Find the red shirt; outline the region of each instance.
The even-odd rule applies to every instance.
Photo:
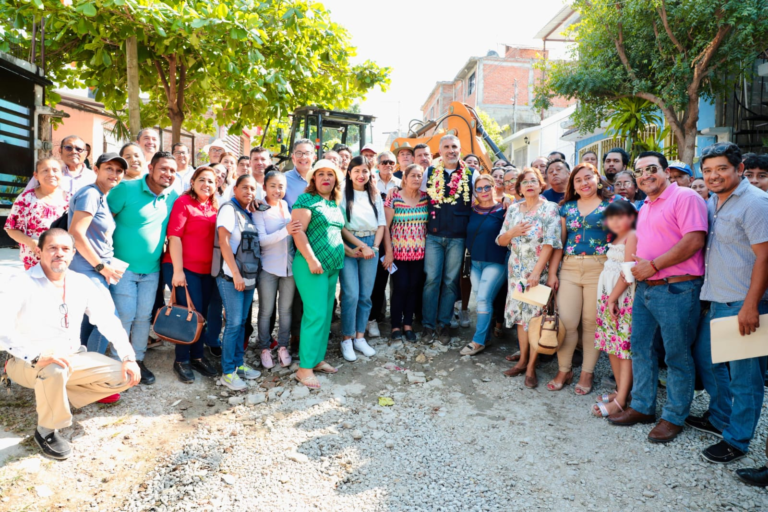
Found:
[[[181,238],[182,246],[183,268],[199,274],[210,274],[211,270],[215,230],[217,212],[208,201],[202,204],[188,194],[183,194],[174,203],[167,228],[167,236],[175,236]],[[162,261],[164,263],[172,263],[169,249],[164,255]]]

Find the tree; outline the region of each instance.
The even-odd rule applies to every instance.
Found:
[[[504,152],[501,141],[503,141],[502,132],[509,130],[509,125],[499,126],[498,122],[484,111],[480,109],[476,109],[476,112],[484,129],[496,145]],[[495,159],[495,154],[484,140],[483,143],[487,153]]]
[[[262,2],[255,0],[76,0],[71,8],[56,0],[10,0],[0,4],[0,19],[13,20],[13,26],[2,25],[15,41],[28,46],[32,23],[44,15],[48,20],[45,50],[52,81],[70,87],[90,86],[96,90],[96,99],[112,110],[124,110],[127,101],[126,40],[135,36],[137,40],[140,89],[149,95],[149,100],[142,108],[142,125],[163,124],[164,116],[170,121],[174,141],[179,141],[182,125],[205,132],[215,122],[229,126],[232,134],[247,126],[265,124],[271,119],[280,119],[299,105],[315,104],[329,108],[346,108],[375,86],[387,87],[389,71],[369,61],[354,65],[349,62],[356,55],[346,30],[332,21],[329,13],[321,4],[305,0]],[[210,108],[214,111],[215,119],[203,117]]]
[[[551,98],[558,95],[578,99],[579,103],[574,117],[577,127],[585,131],[594,130],[622,98],[640,98],[653,103],[662,113],[677,143],[681,159],[692,165],[694,159],[700,99],[713,100],[718,94],[730,91],[741,73],[749,73],[756,57],[768,44],[768,0],[575,0],[572,7],[581,15],[581,21],[570,29],[577,42],[572,49],[573,60],[551,63],[546,71],[546,79],[536,87],[536,108],[547,108]]]
[[[633,156],[637,155],[641,142],[641,132],[651,125],[660,125],[662,120],[657,107],[651,102],[646,99],[634,98],[622,98],[615,102],[615,110],[609,115],[606,133],[613,137],[626,139],[627,148]]]

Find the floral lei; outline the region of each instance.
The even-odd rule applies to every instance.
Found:
[[[434,208],[439,208],[441,204],[446,204],[455,205],[460,195],[465,203],[470,203],[470,189],[469,184],[472,170],[460,162],[457,170],[452,174],[451,179],[448,185],[449,189],[447,195],[444,195],[445,179],[445,169],[444,164],[441,160],[434,169],[431,177],[428,182],[427,193]]]

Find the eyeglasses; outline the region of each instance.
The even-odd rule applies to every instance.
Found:
[[[489,185],[487,185],[483,187],[476,187],[476,192],[479,192],[484,193],[492,190],[493,188],[493,186]]]
[[[657,165],[650,165],[644,168],[637,168],[632,171],[636,178],[641,177],[647,173],[650,175],[654,175],[661,171],[661,167]]]
[[[302,151],[295,151],[293,155],[299,158],[308,157],[315,153],[311,151],[304,152]]]
[[[621,189],[625,188],[629,188],[633,186],[633,183],[629,181],[616,181],[613,186],[617,189],[621,188]]]
[[[391,165],[394,166],[396,162],[387,160],[388,161],[383,161],[379,164],[387,166]]]
[[[209,152],[213,152],[220,153],[225,151],[225,149],[224,148],[216,147],[211,147],[209,150]]]
[[[182,152],[174,152],[173,155],[176,156],[188,156],[189,154],[189,153],[185,151],[180,151]]]
[[[512,180],[504,180],[503,184],[504,183],[506,185],[511,185],[515,183],[517,181],[514,179],[510,179]]]
[[[701,157],[712,156],[721,156],[725,154],[730,150],[739,149],[737,145],[731,142],[720,142],[709,146],[704,149],[701,154]]]
[[[86,151],[86,148],[69,145],[66,145],[61,147],[69,152],[71,152],[82,153]]]
[[[521,182],[521,184],[522,186],[537,185],[539,184],[538,180],[525,180]]]
[[[64,316],[61,320],[61,327],[68,329],[69,328],[68,313],[68,308],[66,303],[62,303],[59,307],[59,313]]]

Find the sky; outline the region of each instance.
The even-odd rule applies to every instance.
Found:
[[[391,85],[385,94],[376,87],[362,104],[362,113],[377,116],[374,126],[374,144],[382,145],[388,136],[383,133],[399,128],[406,130],[410,119],[421,118],[420,109],[436,82],[452,80],[471,56],[485,56],[489,50],[496,50],[501,56],[504,44],[514,44],[542,48],[542,41],[532,38],[564,5],[566,0],[387,0],[383,1],[359,0],[320,0],[331,12],[332,19],[346,28],[351,35],[353,45],[357,47],[357,61],[371,60],[382,66],[391,67]]]

